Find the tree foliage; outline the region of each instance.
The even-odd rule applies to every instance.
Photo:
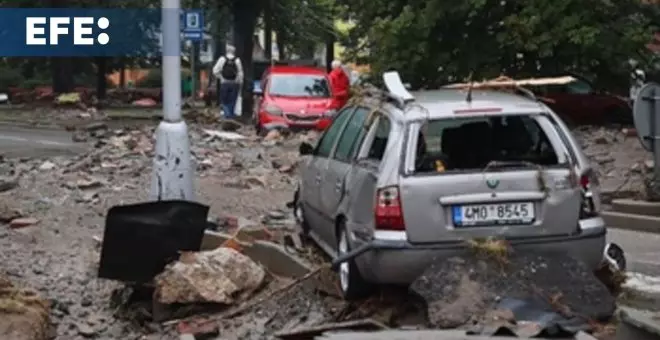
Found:
[[[467,77],[472,72],[476,78],[497,76],[502,73],[514,76],[575,72],[609,84],[628,76],[627,64],[631,58],[647,64],[651,56],[645,47],[658,27],[657,5],[646,5],[636,0],[387,0],[342,0],[356,24],[346,41],[351,57],[370,64],[375,72],[395,68],[416,86],[434,86]]]

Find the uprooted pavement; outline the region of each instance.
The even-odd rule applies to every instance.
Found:
[[[122,284],[96,279],[105,213],[114,205],[146,201],[152,165],[153,127],[114,130],[102,124],[96,124],[76,133],[77,138],[95,144],[90,151],[78,157],[56,157],[48,159],[5,159],[0,166],[0,177],[6,184],[0,197],[0,228],[0,273],[16,284],[32,287],[50,302],[50,318],[59,339],[96,338],[100,339],[135,338],[149,334],[155,339],[178,338],[179,333],[219,333],[223,338],[260,339],[278,332],[336,322],[369,319],[379,327],[417,326],[421,324],[440,325],[444,322],[429,320],[429,295],[385,291],[366,301],[346,304],[339,298],[334,275],[324,264],[328,261],[313,248],[302,246],[297,241],[285,242],[281,235],[288,235],[296,227],[285,204],[292,198],[299,163],[297,148],[301,140],[316,140],[317,133],[293,134],[273,132],[264,137],[257,137],[246,128],[227,122],[222,124],[191,125],[191,145],[197,168],[197,193],[199,201],[211,207],[210,215],[220,233],[251,229],[250,236],[222,244],[227,250],[220,250],[224,260],[249,261],[241,257],[249,243],[259,239],[287,244],[286,250],[297,249],[296,255],[308,264],[310,273],[288,277],[254,269],[249,279],[240,276],[227,280],[224,292],[210,291],[182,296],[175,294],[161,302],[221,302],[228,306],[217,314],[193,314],[178,321],[153,323],[150,309],[130,306]],[[597,166],[611,195],[643,195],[643,189],[636,180],[626,180],[630,176],[641,176],[653,165],[646,162],[646,153],[639,150],[636,138],[619,129],[593,129],[579,132],[578,136]],[[203,253],[185,255],[163,273],[176,274],[160,282],[181,282],[182,275],[199,275],[184,264],[217,258]],[[454,319],[470,323],[475,317],[463,310],[464,305],[454,303]],[[573,304],[560,296],[561,291],[553,290],[542,293],[556,303]],[[482,278],[469,279],[483,285]],[[497,300],[497,291],[488,296]],[[598,295],[607,293],[600,286]],[[617,152],[627,157],[620,161]],[[474,265],[483,266],[483,259]]]

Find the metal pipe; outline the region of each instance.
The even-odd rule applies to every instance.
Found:
[[[372,249],[373,244],[370,242],[364,244],[357,248],[353,249],[346,253],[338,257],[332,261],[332,269],[335,270],[339,267],[339,265],[347,261],[351,260],[360,255]]]
[[[181,30],[180,23],[180,0],[162,0],[162,39],[163,43],[162,47],[163,51],[162,60],[163,90],[163,119],[168,122],[178,122],[182,120],[181,107],[181,41],[180,34]]]

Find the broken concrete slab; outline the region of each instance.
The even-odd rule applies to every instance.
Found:
[[[560,307],[567,315],[580,316],[596,320],[602,320],[611,317],[615,310],[615,302],[608,290],[582,263],[564,254],[533,251],[527,251],[523,253],[514,253],[501,260],[486,258],[469,252],[463,256],[437,261],[417,280],[411,285],[411,289],[425,300],[428,310],[429,326],[436,328],[456,328],[468,324],[482,321],[488,311],[495,309],[498,302],[505,298],[534,302],[550,310]],[[516,320],[534,322],[535,320],[520,319],[516,314]]]
[[[629,214],[633,214],[649,216],[653,216],[660,217],[660,202],[651,202],[642,200],[628,199],[616,199],[612,201],[612,210],[616,212]]]
[[[655,340],[660,339],[660,314],[628,308],[622,308],[619,313],[620,321],[616,333],[616,340]]]
[[[293,278],[300,278],[311,271],[311,267],[300,259],[286,251],[285,248],[272,242],[264,241],[255,241],[243,246],[241,252],[256,262],[261,264],[272,274],[277,276]],[[202,240],[201,250],[205,250],[216,249],[232,238],[232,235],[218,232],[206,231]]]
[[[660,217],[650,216],[609,211],[604,211],[602,216],[608,227],[613,228],[651,233],[660,233]]]
[[[233,304],[250,296],[253,292],[261,287],[265,280],[266,274],[262,268],[248,257],[232,249],[221,247],[213,250],[198,252],[187,252],[182,254],[179,260],[167,266],[164,271],[155,278],[156,291],[155,296],[158,302],[166,304],[179,303],[206,303]]]

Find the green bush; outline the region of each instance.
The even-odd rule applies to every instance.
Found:
[[[146,87],[150,88],[157,87],[161,87],[162,85],[162,71],[159,69],[151,69],[148,73],[145,78],[137,82],[136,87]]]
[[[51,86],[52,84],[52,80],[50,79],[38,78],[33,78],[31,79],[27,79],[23,81],[20,87],[24,89],[32,90],[38,87],[43,86]]]
[[[157,87],[162,87],[162,73],[161,69],[151,69],[148,73],[146,77],[138,82],[137,81],[136,87],[146,87],[150,88]],[[181,79],[185,80],[191,75],[191,71],[187,69],[182,69],[181,74]]]
[[[24,80],[23,76],[18,70],[4,67],[0,69],[0,92],[6,92],[9,88],[14,87],[20,87]]]
[[[88,74],[86,75],[80,75],[75,77],[74,82],[75,86],[78,87],[84,87],[89,88],[96,89],[97,83],[96,74]],[[108,89],[116,87],[115,86],[115,85],[110,79],[106,77],[106,86]]]

